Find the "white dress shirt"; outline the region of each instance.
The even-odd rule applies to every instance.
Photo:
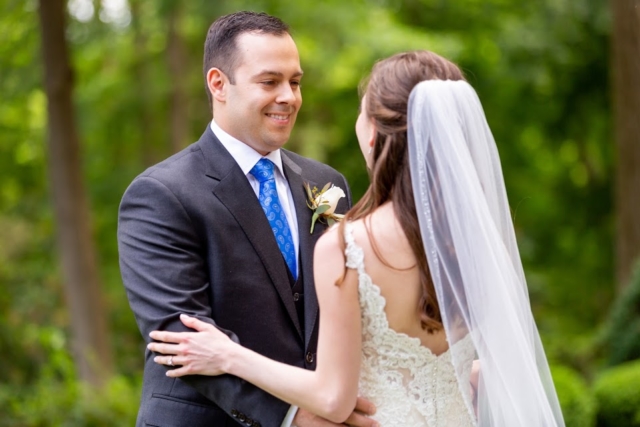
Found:
[[[223,130],[212,120],[210,126],[214,134],[234,159],[241,169],[249,181],[257,197],[259,196],[260,183],[250,172],[257,162],[263,157],[273,162],[275,166],[274,171],[276,186],[279,200],[287,218],[293,241],[296,261],[299,266],[299,235],[295,207],[290,188],[284,174],[280,150],[273,151],[263,156],[248,145],[233,137]],[[292,423],[298,408],[297,406],[291,406],[281,426],[282,427],[289,427]]]

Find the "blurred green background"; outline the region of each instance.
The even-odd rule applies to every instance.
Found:
[[[66,4],[66,41],[75,75],[73,98],[82,172],[77,177],[86,193],[91,231],[86,232],[97,259],[98,295],[107,324],[97,338],[109,344],[99,381],[86,378],[72,352],[73,323],[83,322],[83,316],[69,309],[73,289],[65,285],[57,233],[64,231],[52,202],[56,194],[49,169],[56,162],[47,143],[47,106],[37,1],[0,0],[0,326],[0,426],[72,426],[133,425],[137,409],[144,349],[120,279],[116,239],[117,211],[121,196],[131,180],[149,166],[198,139],[211,117],[202,77],[202,50],[207,29],[219,15],[243,9],[269,12],[288,22],[298,46],[305,75],[302,87],[304,104],[287,148],[331,165],[346,174],[356,199],[362,195],[369,181],[353,130],[359,103],[357,86],[376,60],[409,49],[430,49],[458,63],[480,96],[500,151],[509,198],[536,320],[553,370],[568,426],[640,425],[640,386],[628,378],[640,378],[640,365],[629,362],[640,357],[640,275],[616,265],[616,241],[632,232],[615,224],[620,207],[615,194],[640,194],[617,172],[614,110],[612,36],[617,25],[611,4],[594,0],[542,0],[531,2],[508,0],[381,0],[215,1],[69,0]],[[635,168],[640,168],[640,158],[632,158]],[[638,135],[627,142],[640,145]],[[637,6],[637,0],[619,0]]]

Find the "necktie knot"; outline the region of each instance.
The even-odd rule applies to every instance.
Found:
[[[260,183],[274,179],[274,164],[269,160],[265,158],[261,158],[254,166],[250,171],[251,175],[253,175]]]

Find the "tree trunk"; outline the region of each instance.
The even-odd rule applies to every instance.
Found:
[[[175,2],[168,15],[169,25],[167,40],[167,59],[171,82],[169,122],[170,124],[170,142],[172,152],[177,152],[184,148],[188,142],[188,104],[186,98],[186,83],[189,72],[187,69],[187,57],[185,43],[180,32],[180,24],[183,6],[181,2]]]
[[[97,269],[96,254],[89,222],[89,208],[82,184],[80,149],[72,102],[73,78],[65,35],[65,0],[40,0],[39,7],[44,68],[44,84],[47,97],[49,169],[55,217],[58,226],[57,233],[58,245],[64,278],[65,292],[70,315],[73,351],[80,379],[100,386],[111,372],[112,366],[111,351],[105,313],[101,303],[101,292]]]
[[[640,0],[611,0],[613,20],[612,37],[612,68],[615,136],[617,151],[616,197],[617,225],[616,272],[619,290],[623,289],[628,283],[633,265],[640,255]]]
[[[130,4],[132,20],[132,26],[134,33],[134,48],[136,53],[133,65],[134,76],[136,80],[137,102],[138,121],[141,131],[141,159],[145,167],[151,166],[157,162],[158,158],[156,147],[154,143],[154,138],[152,113],[149,106],[151,104],[149,83],[150,79],[148,67],[149,60],[148,57],[147,38],[142,26],[142,18],[143,14],[141,10],[142,2],[139,0],[132,0]]]

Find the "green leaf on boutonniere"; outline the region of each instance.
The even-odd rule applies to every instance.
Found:
[[[330,205],[328,204],[323,204],[315,209],[315,213],[319,215],[320,215],[326,212],[330,207]]]
[[[314,227],[317,220],[319,216],[320,215],[314,212],[311,223],[310,233],[313,233]]]
[[[310,233],[313,233],[315,223],[321,215],[327,211],[330,207],[331,206],[327,204],[319,206],[315,209],[312,217]]]
[[[309,201],[313,201],[314,199],[312,194],[311,189],[308,183],[305,183],[304,186],[308,196]]]

